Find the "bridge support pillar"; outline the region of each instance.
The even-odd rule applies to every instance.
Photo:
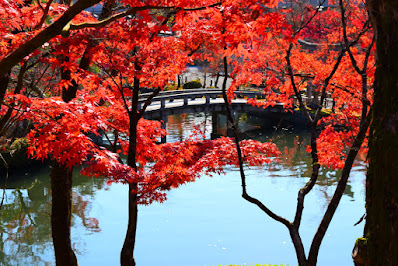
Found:
[[[162,113],[161,120],[161,128],[166,130],[167,127],[168,117],[167,115],[163,115]],[[164,135],[163,137],[162,135],[161,142],[162,143],[166,143],[167,139],[166,140],[166,135]]]
[[[219,116],[220,112],[214,111],[213,111],[211,115],[212,117],[212,126],[211,135],[211,139],[215,139],[219,138],[222,134],[219,133],[220,119],[222,118]],[[223,122],[220,123],[223,124]]]

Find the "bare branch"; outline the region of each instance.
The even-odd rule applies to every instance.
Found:
[[[292,68],[290,59],[291,51],[293,47],[293,44],[290,44],[289,48],[287,51],[285,59],[286,59],[287,63],[287,68],[288,72],[291,82],[293,89],[297,98],[299,102],[299,106],[302,111],[306,117],[310,124],[311,123],[313,122],[313,120],[305,106],[301,95],[298,90],[298,89],[294,80],[294,74]]]
[[[49,10],[51,5],[53,1],[54,0],[49,0],[44,10],[42,6],[41,7],[40,1],[37,1],[37,2],[39,6],[43,11],[43,13],[42,17],[40,21],[35,28],[37,29],[41,28],[45,21],[48,15]]]
[[[227,59],[225,56],[223,60],[224,62],[224,72],[225,74],[222,86],[222,95],[223,95],[227,118],[230,126],[231,126],[233,133],[237,152],[242,186],[242,197],[246,200],[258,206],[262,210],[269,216],[273,219],[283,224],[289,228],[291,226],[290,222],[286,219],[282,217],[277,215],[273,212],[257,199],[254,198],[248,195],[246,188],[246,178],[243,166],[243,157],[239,141],[238,131],[231,113],[230,106],[226,92],[226,86],[228,75],[227,76],[228,70]]]
[[[19,94],[22,89],[23,85],[23,77],[27,70],[27,63],[23,64],[18,75],[17,82],[16,86],[14,90],[14,94]],[[9,120],[11,117],[13,112],[13,108],[15,105],[16,104],[12,103],[10,108],[9,106],[8,109],[6,113],[0,120],[0,136],[3,135],[4,131],[5,125]]]
[[[353,163],[358,152],[363,142],[372,119],[372,108],[370,108],[369,112],[352,145],[348,153],[342,172],[341,177],[339,181],[335,192],[328,206],[327,210],[324,215],[316,233],[313,239],[309,253],[308,261],[312,262],[316,262],[321,242],[331,221],[346,187],[347,183]]]
[[[313,15],[308,19],[308,21],[302,24],[299,29],[297,29],[294,33],[294,35],[296,35],[309,24],[320,11],[320,8],[317,8]],[[326,1],[327,0],[323,0],[321,4],[320,2],[320,5],[323,5]]]
[[[320,102],[320,104],[317,110],[316,111],[314,118],[314,121],[317,122],[320,116],[323,104],[326,98],[326,90],[328,86],[330,81],[334,75],[337,70],[339,66],[341,61],[345,54],[345,50],[341,50],[337,59],[330,74],[329,75],[324,81]]]
[[[139,117],[141,118],[145,112],[146,109],[150,104],[153,98],[158,95],[161,90],[160,86],[159,88],[156,89],[146,100],[143,106],[139,112]]]

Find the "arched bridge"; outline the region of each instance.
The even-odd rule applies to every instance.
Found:
[[[158,95],[153,98],[150,105],[145,109],[144,118],[149,119],[161,118],[170,115],[184,113],[204,112],[213,111],[221,111],[225,109],[224,101],[222,97],[222,90],[218,89],[206,89],[191,89],[167,91],[160,92]],[[246,111],[277,112],[283,112],[283,104],[278,104],[272,107],[265,109],[245,104],[248,102],[245,98],[253,98],[264,95],[259,91],[243,90],[239,90],[234,93],[238,96],[237,99],[232,100],[231,107],[234,111],[238,111],[242,110]],[[151,93],[145,93],[140,95],[139,103],[141,107],[149,96],[150,97]]]

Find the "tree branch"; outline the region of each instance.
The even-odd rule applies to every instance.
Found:
[[[370,108],[369,112],[352,145],[348,153],[342,172],[341,177],[339,181],[335,192],[330,202],[316,233],[312,242],[308,258],[308,261],[316,263],[320,245],[327,230],[340,201],[346,187],[347,183],[353,163],[358,152],[363,142],[372,119],[372,108]]]
[[[39,6],[43,11],[43,13],[42,17],[40,21],[35,28],[37,29],[41,28],[44,23],[46,18],[47,18],[50,7],[53,1],[54,0],[49,0],[44,10],[42,6],[41,7],[40,1],[37,1],[37,2]]]
[[[57,20],[51,25],[43,30],[31,39],[27,41],[21,45],[16,49],[3,58],[0,62],[0,76],[2,77],[24,58],[37,49],[46,42],[53,38],[61,33],[63,29],[74,17],[82,11],[91,6],[101,1],[99,0],[80,0],[75,3]]]
[[[239,169],[241,178],[242,188],[242,197],[246,200],[256,205],[268,215],[268,216],[290,228],[291,224],[288,220],[276,214],[268,208],[261,202],[259,200],[252,197],[248,195],[246,188],[246,178],[243,166],[243,157],[241,149],[239,142],[239,137],[237,128],[231,113],[230,106],[226,92],[226,86],[228,75],[227,76],[228,70],[227,57],[223,57],[224,67],[224,72],[225,74],[222,86],[222,93],[226,110],[227,119],[232,129],[236,147],[238,157]]]
[[[321,9],[317,8],[314,14],[309,18],[307,22],[303,23],[294,33],[294,35],[296,35],[309,24],[320,11],[320,10]],[[323,0],[319,5],[323,5],[326,1],[327,0]]]
[[[150,104],[153,98],[158,95],[161,90],[160,86],[159,88],[156,89],[146,100],[143,106],[139,112],[139,117],[141,118],[145,112],[146,109]]]
[[[317,123],[319,119],[323,104],[326,98],[326,91],[328,84],[329,86],[330,81],[334,75],[338,68],[343,57],[344,57],[345,51],[346,50],[341,50],[337,59],[330,74],[329,75],[325,80],[323,85],[322,90],[320,102],[318,109],[316,111],[314,118],[315,123]]]
[[[203,6],[194,8],[186,8],[182,9],[174,6],[155,6],[149,5],[145,6],[133,7],[125,11],[116,14],[98,22],[89,22],[77,24],[71,24],[69,28],[66,30],[76,30],[86,28],[98,28],[103,27],[112,22],[116,20],[124,17],[129,15],[133,15],[138,12],[140,11],[151,10],[166,10],[185,11],[197,11],[202,10],[220,5],[222,3],[218,2],[207,6]]]
[[[302,111],[306,117],[309,123],[311,123],[314,121],[313,120],[310,115],[304,104],[301,94],[299,92],[294,80],[294,74],[292,68],[290,59],[291,51],[293,47],[293,44],[291,43],[287,51],[285,59],[286,59],[287,63],[287,68],[288,72],[291,82],[293,89],[297,98],[299,102],[299,106]]]
[[[25,73],[27,70],[27,63],[26,63],[22,65],[20,71],[18,75],[17,82],[16,86],[14,90],[14,94],[18,94],[21,92],[23,85],[23,77]],[[4,127],[8,120],[10,119],[13,112],[13,107],[16,105],[13,103],[9,106],[7,111],[5,115],[0,119],[0,135],[1,137],[4,133]]]

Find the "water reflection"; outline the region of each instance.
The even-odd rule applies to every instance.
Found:
[[[277,123],[270,123],[267,118],[258,117],[244,113],[234,113],[235,119],[238,123],[242,138],[248,138],[260,141],[271,141],[275,143],[282,153],[279,162],[274,164],[267,168],[270,177],[286,177],[287,172],[290,177],[303,178],[309,178],[312,172],[312,163],[311,156],[305,151],[306,147],[310,145],[309,133],[305,127],[295,128],[286,121],[281,120]],[[192,129],[196,127],[204,132],[207,138],[211,138],[223,135],[228,135],[226,116],[222,113],[213,112],[215,113],[187,114],[170,116],[168,120],[167,130],[169,135],[167,141],[180,141],[185,136],[192,134]],[[332,192],[329,188],[337,183],[341,174],[341,170],[337,170],[321,168],[317,184],[321,187],[322,193],[326,199],[331,199]],[[351,185],[348,183],[344,193],[348,196],[354,197]],[[365,169],[364,160],[357,160],[354,164],[354,168],[357,167]]]
[[[207,177],[169,193],[169,202],[141,208],[136,253],[138,266],[153,265],[175,266],[182,265],[213,265],[235,263],[283,263],[296,264],[295,254],[285,228],[267,219],[260,211],[240,198],[240,181],[237,169],[229,167],[226,175],[211,179]],[[0,265],[54,265],[54,258],[50,227],[51,194],[48,167],[38,172],[19,176],[10,176],[0,219]],[[80,265],[117,265],[121,246],[123,242],[127,220],[126,186],[116,184],[109,187],[104,179],[80,177],[76,172],[74,177],[73,200],[72,240]],[[263,141],[273,140],[283,153],[279,162],[266,167],[253,167],[247,171],[249,192],[290,219],[295,206],[296,191],[304,185],[311,173],[311,159],[304,149],[309,144],[308,131],[291,128],[280,122],[278,127],[246,114],[238,114],[234,117],[239,120],[243,136]],[[365,166],[362,161],[357,161],[353,169],[353,174],[342,200],[343,210],[351,216],[336,217],[320,253],[320,265],[352,265],[350,254],[356,231],[361,232],[363,225],[351,227],[363,213],[363,183]],[[228,134],[222,114],[200,113],[170,116],[167,123],[168,141],[180,141],[197,129],[202,130],[208,139],[221,134]],[[328,169],[322,169],[316,188],[308,197],[303,224],[310,225],[309,229],[302,229],[304,241],[307,246],[319,220],[331,197],[341,172]],[[339,258],[326,253],[327,247],[332,248]],[[342,244],[339,240],[349,238]]]
[[[51,226],[50,222],[51,208],[51,199],[49,175],[49,169],[46,167],[38,172],[30,174],[23,174],[22,176],[10,175],[1,212],[0,227],[0,233],[2,241],[0,243],[0,265],[52,265],[54,259],[51,235]],[[88,215],[91,207],[94,192],[103,188],[107,185],[104,179],[91,179],[79,176],[76,171],[74,178],[73,201],[73,214],[72,227],[84,227],[87,232],[100,232],[100,227],[97,219]],[[76,252],[81,253],[77,247],[75,243]]]

